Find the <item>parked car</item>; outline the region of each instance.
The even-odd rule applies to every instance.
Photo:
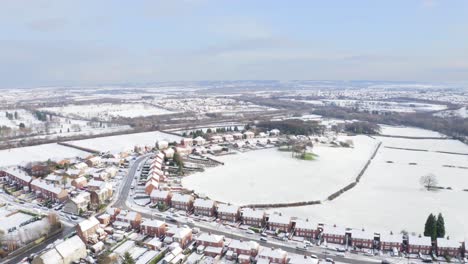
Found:
[[[247,229],[246,232],[248,234],[252,234],[252,235],[256,233],[252,230],[251,229]]]
[[[260,241],[265,242],[269,241],[264,237],[260,237]]]
[[[331,258],[326,258],[325,261],[329,263],[335,263],[333,259]]]

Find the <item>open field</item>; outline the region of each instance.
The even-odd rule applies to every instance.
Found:
[[[57,160],[65,158],[69,158],[78,156],[83,157],[90,155],[89,153],[72,148],[56,144],[42,144],[44,145],[39,145],[27,147],[8,149],[4,150],[0,150],[0,166],[21,165],[29,162],[36,161],[44,161],[49,159],[53,160]]]
[[[247,204],[266,203],[294,202],[318,200],[322,200],[335,191],[352,182],[365,164],[377,145],[376,140],[363,136],[352,137],[356,148],[339,148],[324,146],[314,147],[314,152],[319,156],[313,161],[309,161],[294,159],[289,152],[281,152],[275,149],[258,150],[234,155],[220,156],[215,158],[222,161],[226,165],[213,168],[201,173],[194,174],[184,178],[183,183],[184,187],[195,190],[208,196],[213,199],[243,205]]]
[[[460,239],[468,234],[468,213],[466,205],[468,198],[468,192],[461,189],[468,189],[468,169],[458,168],[457,166],[468,167],[468,156],[429,152],[398,150],[385,147],[404,146],[410,148],[425,148],[429,147],[440,150],[463,152],[468,153],[468,147],[457,141],[449,140],[419,140],[384,138],[378,138],[384,142],[375,158],[364,175],[360,183],[353,189],[332,202],[327,202],[321,205],[286,208],[279,210],[289,215],[307,217],[318,221],[358,228],[363,227],[377,231],[382,230],[390,230],[398,232],[404,229],[411,232],[422,233],[425,221],[429,213],[443,213],[445,218],[447,233],[452,238]],[[454,190],[426,191],[419,183],[420,177],[429,173],[436,174],[439,186],[452,188]],[[443,167],[448,164],[456,167]],[[417,163],[412,166],[408,163]]]
[[[132,149],[136,146],[155,146],[156,141],[160,140],[164,140],[170,142],[176,141],[179,142],[181,138],[177,136],[157,131],[149,132],[138,133],[104,137],[66,142],[74,145],[86,148],[104,152],[110,151],[111,152],[119,152]]]
[[[437,132],[429,130],[419,128],[409,127],[398,127],[394,126],[380,125],[381,129],[380,134],[384,135],[393,136],[414,137],[439,137],[441,138],[446,137],[445,136]]]
[[[112,118],[121,117],[125,117],[130,118],[157,115],[171,114],[175,112],[171,111],[168,111],[164,109],[150,105],[141,103],[123,104],[108,104],[68,105],[61,107],[56,107],[42,108],[41,110],[63,115],[73,118],[84,118],[88,119],[95,118],[107,121],[112,120]]]

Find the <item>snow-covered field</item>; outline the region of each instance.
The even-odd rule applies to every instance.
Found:
[[[66,147],[61,145],[55,144],[46,144],[34,146],[18,148],[2,150],[0,150],[0,166],[7,166],[24,164],[33,161],[45,161],[49,159],[54,160],[59,160],[65,158],[69,158],[78,156],[83,157],[89,156],[90,153],[78,150],[74,148]]]
[[[421,140],[385,138],[381,137],[383,144],[375,158],[364,175],[360,183],[353,189],[332,202],[327,202],[321,205],[285,208],[279,210],[291,216],[308,217],[316,221],[346,226],[350,227],[371,229],[375,231],[386,231],[390,230],[394,232],[405,230],[419,234],[423,232],[424,224],[428,214],[442,212],[445,218],[447,233],[453,239],[461,239],[468,234],[468,212],[467,208],[468,192],[461,189],[468,189],[468,170],[457,166],[468,167],[468,156],[428,152],[398,150],[386,148],[385,146],[415,148],[426,148],[431,145],[434,149],[468,153],[468,147],[460,142],[452,140]],[[432,172],[437,178],[440,186],[452,188],[454,190],[426,191],[419,183],[420,177]],[[444,165],[455,165],[456,167],[444,167]],[[412,166],[408,163],[417,163]]]
[[[275,149],[258,150],[239,154],[216,157],[216,159],[223,161],[226,165],[208,169],[204,172],[191,175],[183,179],[184,187],[195,190],[216,200],[235,203],[241,205],[257,203],[270,203],[295,202],[317,200],[322,200],[332,193],[352,182],[365,164],[377,145],[377,140],[364,136],[353,137],[355,148],[338,148],[323,146],[314,147],[314,152],[320,156],[314,161],[305,161],[292,158],[290,152],[282,152]]]
[[[464,118],[468,118],[468,109],[465,105],[464,107],[454,110],[448,110],[439,112],[434,114],[435,116],[444,117],[455,117]]]
[[[73,141],[66,142],[78,146],[104,152],[108,151],[113,152],[119,152],[128,150],[132,150],[136,146],[155,146],[156,141],[160,140],[164,140],[169,142],[180,141],[181,137],[157,131],[152,132],[148,132],[129,134],[115,136],[103,137],[83,140]]]
[[[141,103],[121,104],[113,104],[108,103],[104,104],[72,105],[68,105],[61,107],[54,107],[44,108],[40,110],[56,113],[67,116],[73,118],[97,118],[100,120],[110,120],[115,117],[129,117],[127,118],[142,117],[156,115],[172,114],[174,112],[150,105]]]
[[[427,130],[419,128],[411,127],[401,127],[384,125],[380,125],[381,131],[379,132],[383,135],[395,136],[416,137],[441,137],[439,138],[445,137],[445,136],[435,131]]]

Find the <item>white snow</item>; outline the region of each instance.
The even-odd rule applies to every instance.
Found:
[[[446,137],[445,136],[437,132],[413,127],[401,127],[384,125],[380,125],[381,131],[379,132],[383,135],[395,136],[416,137],[439,137],[441,138]]]
[[[257,203],[270,203],[293,202],[317,200],[322,200],[332,193],[352,182],[369,158],[377,145],[377,141],[365,136],[353,137],[355,148],[336,148],[324,146],[316,146],[313,151],[320,156],[314,161],[305,161],[292,158],[290,152],[282,152],[275,149],[259,150],[233,155],[215,157],[226,165],[208,169],[204,172],[194,174],[184,178],[182,182],[185,187],[206,195],[212,199],[241,205]]]
[[[0,150],[0,166],[6,166],[24,164],[33,161],[45,161],[49,159],[54,160],[58,160],[66,158],[78,157],[85,157],[90,155],[90,153],[78,150],[73,148],[67,147],[53,143],[54,144],[45,144],[41,145],[18,148],[8,149],[4,150]]]
[[[127,150],[132,149],[136,146],[155,146],[156,141],[163,140],[169,142],[180,141],[181,137],[157,131],[152,132],[148,132],[129,134],[115,136],[103,137],[83,140],[73,141],[66,142],[78,146],[104,152],[108,151],[113,152],[119,152]]]

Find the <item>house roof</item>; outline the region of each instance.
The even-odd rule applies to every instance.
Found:
[[[152,191],[150,195],[151,198],[159,198],[166,199],[167,197],[170,193],[170,191],[164,191],[155,189],[155,190]]]
[[[222,241],[223,241],[224,237],[223,236],[206,233],[201,233],[197,238],[196,240],[204,242],[214,243],[218,243]]]
[[[40,179],[36,179],[31,182],[31,186],[35,186],[42,189],[49,191],[55,194],[57,194],[61,193],[64,189],[53,184],[48,184],[47,182]]]
[[[373,234],[375,233],[359,229],[353,229],[351,232],[352,238],[360,239],[373,240],[375,235]]]
[[[219,204],[217,209],[219,214],[220,213],[235,214],[239,212],[240,208],[239,206],[233,205],[223,204]]]
[[[295,227],[297,228],[309,230],[316,230],[318,225],[317,224],[317,223],[306,220],[297,219],[296,222]]]
[[[408,239],[408,243],[411,245],[431,246],[432,246],[431,237],[421,236],[422,237],[414,236],[409,236]]]
[[[176,193],[174,195],[173,193],[172,202],[174,202],[189,203],[192,199],[193,201],[193,196],[191,195]]]
[[[456,240],[451,240],[444,238],[437,238],[437,247],[450,248],[459,248],[461,247],[461,243]]]
[[[265,212],[262,210],[257,210],[250,208],[244,208],[242,211],[242,213],[243,217],[257,219],[263,219],[265,215]]]
[[[94,216],[90,217],[90,218],[80,222],[78,225],[81,231],[83,231],[83,232],[92,228],[100,224],[98,220],[94,217]]]
[[[328,225],[324,225],[323,228],[323,233],[332,235],[336,235],[345,236],[346,232],[346,229],[344,227]]]
[[[142,226],[157,227],[165,226],[165,223],[161,221],[157,220],[147,220],[145,221],[141,224]]]
[[[270,215],[268,221],[269,223],[284,224],[290,224],[291,220],[292,219],[288,216],[284,216],[276,214],[272,214],[274,215]]]
[[[206,199],[202,199],[198,198],[196,200],[195,198],[194,205],[195,207],[210,208],[210,209],[214,207],[215,203],[214,201]]]
[[[285,250],[279,249],[264,248],[260,251],[259,256],[264,257],[279,259],[286,258],[287,254]]]
[[[79,251],[85,252],[83,253],[86,254],[86,246],[82,240],[77,236],[76,235],[56,245],[55,248],[64,259],[68,259]]]
[[[256,242],[252,241],[248,241],[232,240],[228,247],[228,248],[242,250],[250,250],[254,249],[258,250],[259,246],[260,245]]]
[[[380,236],[380,240],[381,242],[394,243],[402,243],[402,236],[400,235],[391,234],[385,233],[381,233]]]
[[[32,177],[28,175],[22,170],[18,169],[14,167],[10,167],[4,170],[4,171],[13,176],[24,181],[29,182],[31,181]]]
[[[173,237],[178,238],[183,238],[191,234],[191,232],[192,232],[190,228],[182,227],[172,227],[166,232],[173,235]]]

